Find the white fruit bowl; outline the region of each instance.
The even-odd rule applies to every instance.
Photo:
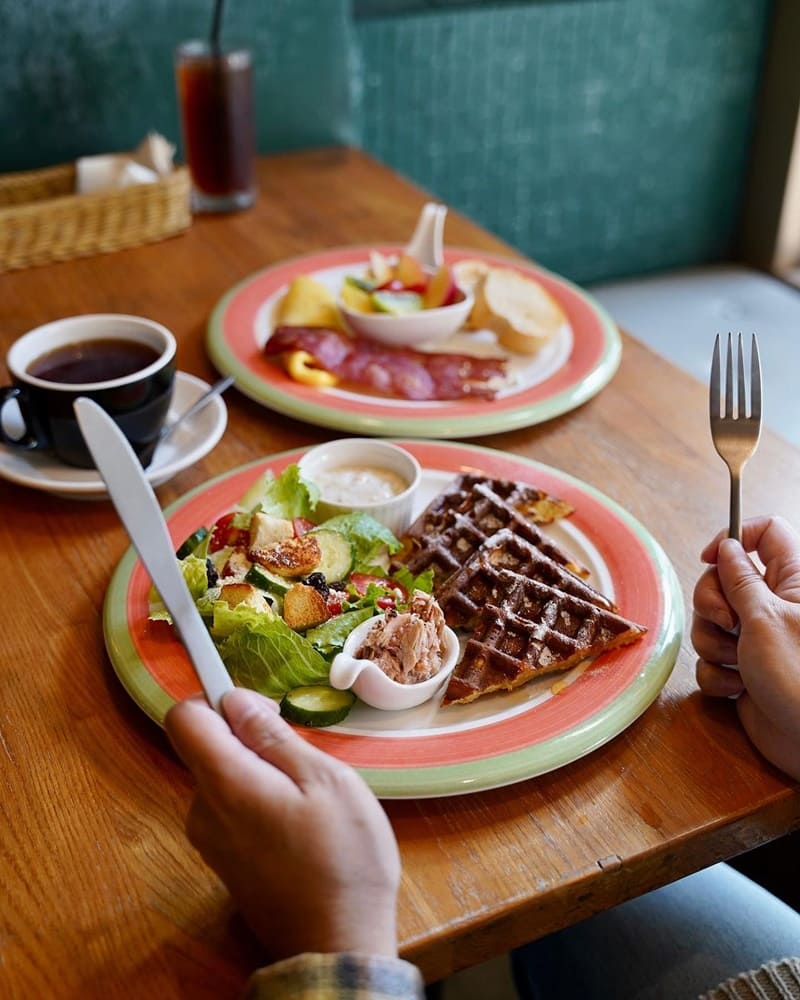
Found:
[[[377,312],[369,313],[350,308],[338,298],[338,306],[349,328],[358,335],[393,347],[415,347],[436,343],[446,339],[463,327],[474,305],[473,294],[459,288],[463,298],[448,305],[402,314],[383,313]]]

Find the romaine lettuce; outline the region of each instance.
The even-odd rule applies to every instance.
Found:
[[[211,615],[207,615],[207,605],[204,598],[197,605],[202,617],[210,617],[209,627],[212,637],[218,640],[225,639],[240,626],[258,626],[262,619],[271,617],[264,612],[242,603],[233,608],[224,600],[214,600],[211,604]]]
[[[303,478],[298,465],[292,463],[277,478],[268,473],[256,484],[247,491],[241,502],[241,506],[251,510],[260,510],[273,516],[289,519],[296,517],[310,518],[319,500],[319,489],[315,484]]]
[[[395,580],[404,587],[408,594],[413,595],[414,590],[419,590],[429,594],[433,594],[434,578],[434,572],[432,567],[430,567],[415,577],[407,567],[403,566],[391,575],[391,579]]]
[[[345,641],[352,630],[364,621],[373,616],[375,610],[374,605],[336,615],[316,628],[308,630],[304,636],[320,654],[330,661],[341,650]]]
[[[262,616],[258,622],[248,622],[237,627],[219,646],[220,654],[232,678],[237,685],[256,690],[271,698],[277,698],[295,687],[327,683],[329,673],[329,664],[307,639],[295,632],[279,617]]]
[[[178,561],[179,569],[195,603],[208,590],[208,572],[205,559],[195,555],[190,555]],[[171,616],[155,586],[151,586],[148,596],[149,610],[148,619],[153,620],[164,620],[171,622]]]

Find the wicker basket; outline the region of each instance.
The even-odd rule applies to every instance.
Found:
[[[89,194],[74,194],[75,168],[74,163],[39,170],[0,175],[0,272],[44,263],[117,250],[159,240],[187,229],[191,225],[190,179],[187,167],[182,167],[157,182]]]

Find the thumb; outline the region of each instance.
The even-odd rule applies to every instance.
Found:
[[[765,600],[772,595],[765,581],[740,543],[734,539],[726,538],[720,542],[717,560],[717,570],[724,595],[739,618],[750,617],[759,611]]]
[[[281,717],[276,705],[267,698],[253,690],[242,688],[235,688],[223,695],[222,704],[223,712],[232,732],[241,743],[262,759],[285,774],[300,785],[313,781],[324,769],[330,758],[300,735],[290,724]]]

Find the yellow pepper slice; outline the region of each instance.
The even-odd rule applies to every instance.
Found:
[[[314,366],[314,357],[306,351],[298,350],[290,353],[286,360],[286,368],[291,377],[298,382],[317,387],[332,387],[339,382],[338,376],[326,370]]]

